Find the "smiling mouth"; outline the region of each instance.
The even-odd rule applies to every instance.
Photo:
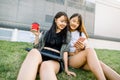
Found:
[[[65,28],[65,26],[61,26],[61,28]]]
[[[73,25],[71,25],[72,28],[77,28]]]

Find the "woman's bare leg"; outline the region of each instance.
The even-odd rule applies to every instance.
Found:
[[[105,75],[107,78],[107,79],[112,80],[120,80],[120,75],[108,66],[101,61],[100,62]]]
[[[87,60],[86,55],[87,55],[85,51],[82,51],[77,54],[72,56],[70,56],[69,60],[69,64],[70,66],[75,68],[79,68],[86,63]]]
[[[40,80],[57,80],[56,74],[58,73],[60,68],[60,64],[59,63],[55,61],[49,60],[50,61],[46,61],[42,62],[40,69]]]
[[[88,48],[86,49],[87,57],[87,63],[90,69],[94,74],[97,78],[99,80],[106,80],[106,79],[101,66],[98,59],[97,55],[94,49],[90,48]]]
[[[38,50],[36,49],[32,49],[27,55],[20,69],[17,80],[35,80],[38,68],[39,64],[43,61],[42,60],[41,56]]]
[[[82,51],[79,53],[75,55],[70,57],[69,61],[69,65],[76,68],[79,67],[84,66],[82,65],[88,64],[88,65],[90,69],[94,74],[97,78],[99,80],[106,80],[102,69],[96,54],[94,50],[90,48],[85,49],[87,50]]]
[[[117,73],[111,68],[101,61],[100,62],[101,66],[105,75],[108,80],[120,80],[120,75]],[[83,67],[83,69],[88,70],[90,70],[89,66],[87,65],[89,64],[85,64]]]

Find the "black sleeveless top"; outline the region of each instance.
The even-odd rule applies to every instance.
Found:
[[[47,40],[45,43],[45,47],[49,47],[60,51],[62,44],[62,39],[63,41],[62,36],[60,32],[58,33],[56,33],[51,42],[50,40],[49,43]]]

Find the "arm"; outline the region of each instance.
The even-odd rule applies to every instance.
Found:
[[[63,56],[64,62],[65,72],[69,71],[68,70],[68,53],[66,52],[65,51]]]
[[[35,35],[34,44],[35,45],[39,43],[39,39],[40,31],[40,25],[39,24],[35,22],[36,23],[32,23],[30,31]]]
[[[35,45],[39,43],[39,35],[35,36],[34,46]]]
[[[39,39],[40,31],[32,31],[31,29],[31,31],[35,36],[34,45],[38,44],[39,43]]]
[[[37,48],[42,45],[38,44],[41,42],[43,36],[43,32],[40,32],[39,30],[37,31],[31,31],[35,36],[34,42],[33,45],[34,48]]]
[[[63,57],[64,62],[65,72],[68,74],[66,75],[71,75],[76,76],[76,74],[75,73],[68,70],[68,52],[64,52]]]

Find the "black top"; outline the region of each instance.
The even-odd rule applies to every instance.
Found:
[[[56,32],[55,37],[52,37],[54,38],[49,40],[52,40],[48,42],[47,40],[45,43],[45,47],[49,47],[60,51],[62,44],[62,39],[63,41],[61,33],[57,33]]]

